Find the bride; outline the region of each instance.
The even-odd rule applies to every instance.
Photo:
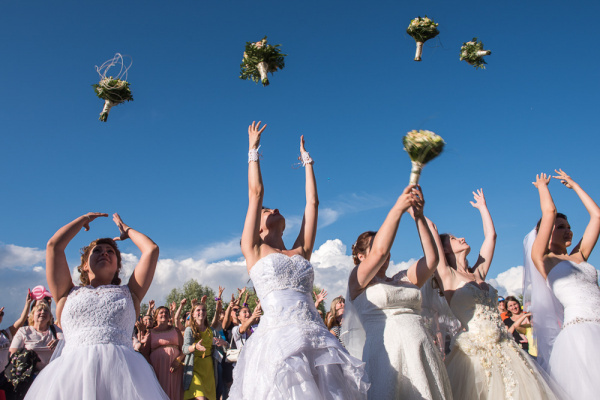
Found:
[[[312,294],[314,274],[309,260],[313,249],[316,234],[318,199],[312,160],[304,147],[304,139],[302,135],[300,147],[306,178],[306,205],[300,232],[292,248],[287,249],[282,238],[285,227],[285,220],[278,210],[266,208],[262,205],[264,192],[258,154],[261,136],[267,125],[260,127],[260,122],[250,124],[248,131],[249,136],[248,173],[249,204],[241,240],[241,246],[250,276],[265,313],[257,328],[241,350],[234,372],[234,381],[229,397],[236,399],[331,399],[342,400],[365,399],[368,386],[364,379],[364,364],[350,356],[340,343],[326,328],[314,305]]]
[[[400,196],[377,232],[368,231],[361,234],[353,247],[354,268],[349,276],[347,300],[341,338],[352,355],[365,361],[371,384],[368,394],[368,399],[382,399],[433,400],[452,399],[451,388],[440,353],[433,345],[433,338],[428,334],[421,316],[421,293],[419,289],[428,281],[438,263],[438,254],[423,212],[424,201],[421,189],[409,184]],[[390,260],[390,253],[402,215],[407,211],[414,217],[425,256],[408,268],[391,277],[385,276]]]
[[[574,190],[590,215],[590,220],[578,245],[569,253],[567,249],[572,243],[573,234],[566,216],[557,212],[548,187],[551,176],[542,173],[536,176],[534,184],[539,192],[542,216],[536,229],[528,235],[526,242],[532,243],[530,257],[527,253],[529,245],[525,244],[526,255],[525,260],[527,271],[531,277],[531,308],[533,319],[534,336],[538,343],[538,360],[572,399],[597,399],[600,392],[600,343],[600,290],[598,286],[598,273],[587,261],[600,235],[600,208],[584,190],[563,171],[559,169],[553,178],[558,179],[568,188]]]
[[[497,306],[498,300],[497,291],[485,281],[495,250],[496,234],[493,222],[485,201],[482,189],[472,193],[475,201],[470,204],[480,212],[483,224],[484,238],[476,263],[473,267],[469,267],[467,257],[471,249],[464,239],[447,234],[438,235],[436,226],[429,220],[430,227],[437,244],[440,255],[440,260],[436,272],[436,279],[455,317],[460,320],[464,329],[454,337],[452,351],[445,359],[454,399],[467,400],[496,400],[512,398],[523,400],[552,399],[556,398],[535,364],[508,333],[500,317]]]
[[[57,320],[61,321],[65,342],[60,356],[53,360],[38,376],[29,390],[26,399],[82,399],[86,400],[101,399],[168,399],[157,380],[153,370],[141,354],[134,351],[131,338],[136,317],[139,313],[140,303],[150,286],[156,268],[159,251],[158,246],[144,234],[126,225],[116,213],[112,217],[120,231],[120,237],[113,239],[107,238],[95,240],[82,250],[81,263],[79,267],[81,286],[74,286],[65,253],[65,248],[81,229],[89,230],[89,224],[97,218],[109,216],[102,213],[88,213],[74,220],[57,231],[47,244],[46,257],[46,274],[50,290],[56,302]],[[114,241],[129,239],[141,250],[141,257],[130,278],[128,285],[120,286],[121,254]]]

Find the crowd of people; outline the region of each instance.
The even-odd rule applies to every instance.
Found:
[[[570,176],[560,169],[554,177],[577,194],[591,217],[580,242],[569,252],[573,236],[566,215],[557,213],[548,188],[552,176],[540,173],[533,184],[539,190],[542,218],[524,241],[526,311],[516,297],[499,298],[497,290],[485,281],[496,246],[496,230],[482,190],[474,191],[472,205],[481,215],[484,239],[474,265],[467,260],[471,248],[464,238],[440,233],[434,222],[425,216],[425,197],[419,185],[406,186],[378,230],[361,233],[351,249],[355,267],[350,271],[346,295],[334,298],[326,315],[316,310],[327,296],[326,290],[313,294],[314,273],[310,261],[315,241],[319,202],[312,160],[301,136],[300,151],[305,172],[306,204],[300,231],[292,247],[284,244],[285,219],[276,208],[263,207],[264,190],[258,152],[265,126],[254,122],[249,126],[248,181],[249,202],[240,245],[258,301],[252,310],[247,303],[247,290],[241,289],[224,307],[223,288],[219,287],[213,319],[209,323],[206,298],[190,299],[191,311],[181,313],[188,300],[159,307],[152,300],[147,314],[140,316],[140,305],[153,279],[160,249],[149,237],[125,224],[118,214],[112,215],[120,236],[95,240],[82,250],[78,286],[73,282],[64,249],[81,229],[89,230],[90,223],[109,214],[87,213],[59,229],[47,243],[46,268],[49,291],[40,286],[28,294],[21,317],[0,334],[4,392],[7,398],[48,399],[270,399],[593,399],[600,391],[600,346],[596,345],[600,330],[600,291],[596,269],[586,262],[600,235],[600,208]],[[390,252],[403,215],[409,214],[416,226],[424,255],[407,269],[389,277]],[[142,254],[126,286],[120,284],[121,256],[116,242],[130,239]],[[56,321],[51,312],[51,302],[56,305]]]

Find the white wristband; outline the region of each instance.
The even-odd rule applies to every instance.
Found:
[[[258,151],[260,147],[260,144],[258,148],[249,150],[248,155],[248,163],[253,162],[257,162],[259,159],[259,155]]]
[[[312,158],[310,157],[309,153],[305,151],[301,153],[301,158],[303,166],[305,166],[308,164],[313,164],[314,162]]]

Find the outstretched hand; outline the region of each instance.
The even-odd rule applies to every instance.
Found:
[[[300,149],[301,153],[302,153],[306,152],[305,145],[304,135],[301,135],[300,140]]]
[[[128,232],[131,228],[123,222],[121,218],[118,213],[114,213],[113,216],[113,220],[119,229],[120,233],[120,236],[113,239],[115,241],[120,241],[125,240],[130,237],[129,236]]]
[[[321,289],[320,293],[317,294],[317,292],[313,292],[315,296],[315,301],[319,303],[323,302],[326,298],[327,296],[327,292],[325,289]]]
[[[249,149],[257,149],[260,145],[260,138],[262,133],[265,129],[267,125],[260,127],[261,122],[260,120],[257,124],[254,120],[253,123],[248,127],[249,143]]]
[[[90,227],[89,228],[89,223],[99,217],[108,217],[108,214],[106,213],[88,212],[90,213],[85,214],[84,217],[87,217],[87,221],[83,224],[85,231],[89,231]]]
[[[475,202],[471,201],[470,202],[470,203],[473,207],[478,209],[485,208],[486,206],[486,202],[484,194],[482,188],[476,190],[476,192],[472,192],[474,197]]]
[[[406,212],[409,208],[413,206],[415,201],[415,195],[413,194],[413,190],[417,185],[408,185],[403,191],[403,192],[398,199],[396,203],[400,208],[402,212]]]
[[[551,175],[543,173],[539,173],[541,174],[536,175],[536,181],[532,182],[535,187],[539,189],[543,186],[547,186],[549,184],[551,177]]]
[[[574,182],[570,176],[565,172],[561,169],[556,170],[555,168],[555,172],[559,175],[555,176],[553,176],[553,178],[558,179],[559,179],[563,185],[570,189],[573,189]]]

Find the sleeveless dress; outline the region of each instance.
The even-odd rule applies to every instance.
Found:
[[[562,261],[553,268],[548,275],[547,280],[556,297],[564,308],[564,324],[554,343],[549,362],[549,373],[572,399],[580,399],[584,400],[600,398],[600,289],[598,285],[598,274],[595,268],[585,261],[579,264],[569,261]],[[533,320],[535,324],[535,314]]]
[[[490,285],[483,289],[473,282],[465,283],[455,290],[449,306],[454,314],[461,322],[465,330],[455,335],[452,351],[445,360],[452,388],[454,399],[467,400],[495,400],[516,399],[520,400],[541,399],[557,399],[540,370],[529,356],[519,346],[508,332],[500,317],[497,307],[497,291]]]
[[[128,286],[105,285],[95,288],[91,286],[73,288],[69,294],[63,309],[61,320],[64,337],[64,344],[60,356],[54,359],[40,373],[27,393],[26,399],[68,400],[77,399],[85,400],[158,399],[169,400],[156,379],[154,372],[143,356],[133,350],[131,337],[136,317],[134,306]]]
[[[272,253],[259,260],[250,271],[250,276],[264,312],[258,327],[243,346],[233,373],[234,382],[229,395],[232,400],[244,399],[253,400],[329,399],[342,400],[365,399],[368,386],[364,379],[364,363],[350,356],[337,339],[328,331],[316,309],[312,297],[314,274],[311,263],[298,254],[291,257],[281,253]]]
[[[365,331],[365,341],[362,355],[371,384],[368,394],[369,399],[390,399],[425,400],[452,399],[452,392],[444,364],[439,351],[434,347],[431,335],[426,329],[421,314],[421,293],[419,288],[410,282],[407,276],[407,271],[400,271],[390,281],[376,277],[373,280],[374,284],[367,287],[365,291],[355,298],[353,302]]]
[[[150,346],[151,350],[150,357],[150,362],[161,386],[171,400],[181,400],[183,397],[183,367],[181,366],[171,373],[170,368],[172,363],[181,353],[179,342],[179,336],[175,327],[164,331],[151,330],[150,339]]]

